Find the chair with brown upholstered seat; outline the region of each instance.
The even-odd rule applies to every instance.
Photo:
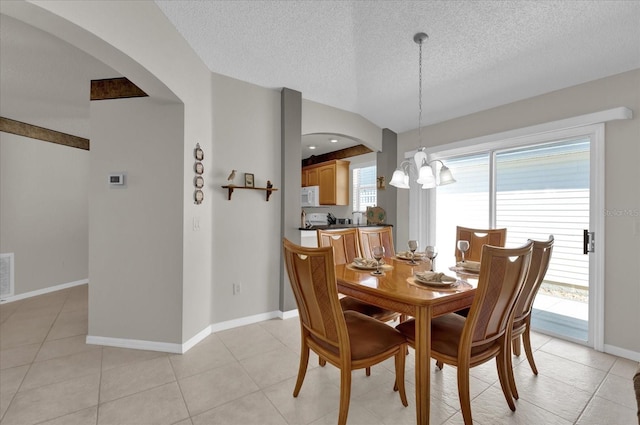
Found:
[[[360,251],[363,257],[369,258],[373,258],[373,247],[378,246],[383,246],[385,250],[385,257],[391,257],[395,256],[395,252],[393,240],[392,227],[390,226],[386,226],[384,227],[377,227],[357,228],[359,237]]]
[[[457,242],[461,240],[467,240],[469,243],[469,249],[465,254],[465,260],[480,262],[483,245],[488,245],[500,247],[505,247],[507,228],[493,229],[477,229],[458,226],[456,228],[456,243],[455,256],[457,262],[462,260],[461,253],[457,248]]]
[[[333,252],[333,247],[306,248],[296,245],[284,238],[283,245],[286,269],[298,307],[301,331],[301,348],[298,375],[293,394],[294,398],[298,396],[306,373],[310,349],[341,370],[340,399],[338,425],[346,424],[349,406],[351,386],[351,370],[369,367],[395,356],[396,387],[399,391],[401,400],[404,406],[408,406],[404,384],[405,353],[407,346],[405,337],[396,329],[370,317],[354,311],[343,311],[339,302]]]
[[[317,230],[318,246],[322,247],[329,246],[333,246],[335,264],[347,264],[352,263],[354,258],[361,256],[358,240],[358,233],[356,228],[332,230]],[[353,310],[367,315],[384,322],[396,320],[400,315],[396,312],[365,303],[351,297],[346,296],[340,299],[343,310]]]
[[[512,345],[513,353],[518,356],[520,355],[520,343],[521,337],[523,343],[527,359],[534,374],[538,375],[538,371],[534,361],[530,338],[530,326],[532,307],[537,293],[545,277],[549,264],[553,248],[554,238],[552,234],[547,241],[533,241],[533,247],[529,272],[526,279],[521,293],[516,304],[515,309],[512,331]],[[518,395],[510,363],[509,366],[511,388],[514,396],[517,400]]]
[[[458,390],[463,418],[466,425],[472,425],[471,405],[469,391],[469,369],[495,358],[500,382],[506,400],[511,410],[515,412],[515,405],[511,391],[507,366],[511,350],[511,329],[517,298],[522,289],[529,267],[533,243],[529,242],[522,247],[510,249],[485,245],[483,249],[477,289],[467,318],[456,314],[447,314],[433,319],[431,323],[431,356],[439,362],[457,366]],[[413,319],[400,324],[396,328],[406,336],[409,344],[414,345],[415,323]]]

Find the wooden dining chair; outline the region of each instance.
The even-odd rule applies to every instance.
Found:
[[[358,240],[357,228],[349,228],[351,229],[329,230],[324,230],[320,229],[316,230],[319,247],[333,246],[334,250],[334,258],[335,264],[347,264],[352,263],[354,258],[360,257],[360,252]],[[369,304],[348,296],[340,297],[340,303],[344,312],[350,310],[359,312],[380,321],[385,322],[394,321],[400,317],[400,313]],[[325,366],[325,362],[321,357],[319,361],[320,366]],[[368,366],[365,371],[366,376],[370,376],[370,369]]]
[[[469,249],[465,254],[465,260],[480,262],[483,246],[488,245],[500,247],[504,247],[506,243],[507,228],[493,229],[477,229],[458,226],[456,228],[456,243],[455,254],[456,262],[462,261],[462,256],[457,247],[457,242],[460,240],[465,240],[469,241]]]
[[[456,226],[456,247],[455,249],[456,263],[462,260],[462,256],[457,247],[458,240],[467,240],[469,243],[469,248],[465,255],[465,260],[471,261],[480,262],[483,246],[488,245],[500,247],[505,247],[507,228],[493,229],[479,229]],[[469,307],[455,312],[463,316],[467,316],[469,312]],[[438,367],[442,368],[442,364],[438,363]]]
[[[318,247],[333,246],[335,264],[347,264],[352,263],[354,258],[361,256],[358,240],[358,233],[356,228],[332,230],[317,230]],[[400,315],[399,313],[372,305],[347,296],[340,299],[343,310],[354,310],[372,317],[383,322],[396,320]]]
[[[535,298],[547,272],[553,248],[554,238],[552,234],[547,241],[533,241],[533,247],[529,271],[521,293],[517,301],[515,308],[512,330],[512,349],[514,354],[520,356],[521,338],[528,361],[534,374],[537,375],[538,371],[534,361],[530,337],[530,325],[532,309]],[[512,369],[511,360],[510,356],[508,368],[511,388],[515,399],[519,398]]]
[[[372,251],[375,246],[383,246],[385,250],[385,257],[391,257],[395,256],[395,252],[393,240],[392,227],[390,226],[386,226],[384,227],[377,227],[357,228],[359,239],[360,251],[363,257],[369,258],[373,258],[373,255]]]
[[[478,284],[468,316],[465,317],[452,313],[434,318],[431,323],[431,355],[436,361],[457,367],[458,390],[462,413],[465,425],[472,425],[472,420],[469,387],[469,369],[495,358],[501,387],[507,403],[512,411],[516,409],[510,385],[507,367],[511,351],[511,331],[517,298],[521,291],[529,268],[533,243],[531,241],[522,247],[510,249],[485,245],[483,249]],[[396,326],[407,338],[410,345],[415,346],[415,321],[411,319]]]
[[[298,397],[307,369],[310,349],[340,370],[340,396],[338,425],[346,424],[349,407],[351,386],[351,370],[369,367],[395,356],[395,368],[396,376],[394,388],[398,388],[401,401],[404,406],[408,405],[404,384],[405,355],[407,344],[405,337],[394,328],[363,314],[353,311],[343,311],[339,302],[333,252],[333,248],[329,247],[309,248],[296,245],[284,238],[283,245],[286,268],[298,308],[301,332],[301,345],[299,369],[293,396]]]

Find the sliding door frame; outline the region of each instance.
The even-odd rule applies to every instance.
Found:
[[[490,152],[490,170],[495,168],[495,151],[578,137],[589,137],[591,141],[590,146],[590,231],[595,233],[596,247],[595,252],[589,254],[589,316],[588,345],[599,351],[604,351],[604,254],[605,228],[604,224],[605,188],[605,160],[604,156],[605,130],[605,123],[609,121],[632,118],[632,111],[624,106],[599,112],[533,126],[427,148],[425,150],[430,160],[438,159],[445,160],[450,157]],[[410,212],[409,234],[414,238],[425,240],[427,245],[435,243],[437,228],[435,220],[436,189],[424,190],[412,186],[410,190]],[[490,215],[491,223],[495,225],[495,203],[491,198]],[[491,171],[490,184],[491,196],[495,196],[495,176]],[[406,153],[405,157],[410,158],[415,151]]]

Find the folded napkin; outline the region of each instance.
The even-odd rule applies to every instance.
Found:
[[[480,262],[472,261],[467,261],[469,260],[462,262],[457,262],[455,266],[460,267],[466,269],[475,271],[479,271],[480,269]]]
[[[365,258],[357,257],[353,259],[354,263],[359,266],[370,267],[374,267],[377,265],[377,261],[375,259],[371,258]],[[380,265],[384,264],[384,260],[381,260]]]
[[[451,282],[451,283],[456,281],[456,278],[451,277],[444,274],[445,273],[437,272],[425,271],[427,272],[416,272],[415,274],[419,279],[430,282],[442,282],[444,283]]]

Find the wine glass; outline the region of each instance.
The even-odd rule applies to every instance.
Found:
[[[383,257],[384,259],[385,251],[385,250],[383,246],[374,246],[372,250],[372,254],[377,263],[376,266],[376,271],[372,273],[376,275],[381,275],[382,273],[380,270],[380,259],[381,261]]]
[[[409,240],[408,243],[409,250],[410,250],[412,255],[410,264],[417,264],[414,259],[415,253],[418,247],[418,244],[416,240]]]
[[[436,247],[434,246],[427,246],[425,250],[425,254],[427,258],[429,258],[431,262],[431,270],[429,271],[434,271],[434,260],[437,256],[438,255],[438,251]]]
[[[469,250],[470,244],[469,246],[469,241],[465,240],[459,240],[457,243],[457,247],[458,249],[461,253],[462,262],[465,262],[465,253]]]

